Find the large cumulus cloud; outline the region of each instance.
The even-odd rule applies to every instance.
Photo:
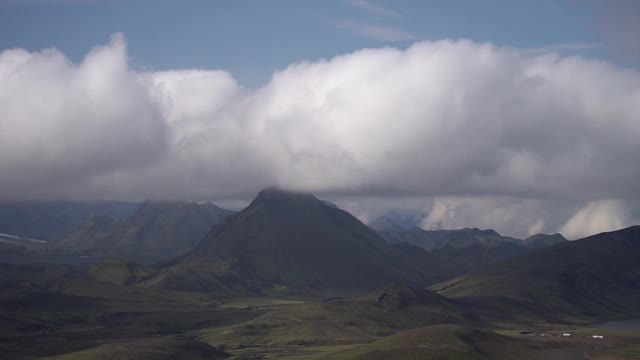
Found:
[[[94,48],[80,65],[71,64],[65,56],[54,49],[31,53],[21,49],[7,50],[0,53],[0,167],[1,197],[47,197],[76,196],[74,188],[83,189],[90,178],[113,171],[128,169],[132,171],[159,161],[167,151],[167,125],[148,93],[148,87],[139,80],[139,76],[128,68],[123,36],[117,34],[107,46]]]
[[[205,70],[138,72],[128,66],[125,39],[117,34],[109,44],[93,49],[80,64],[73,64],[57,50],[30,52],[18,48],[0,52],[0,185],[2,198],[133,198],[242,199],[265,185],[325,193],[331,196],[417,196],[430,198],[429,204],[455,203],[457,210],[466,203],[458,198],[502,204],[507,199],[521,203],[531,217],[521,224],[524,230],[552,230],[542,217],[544,203],[580,204],[607,199],[637,203],[640,170],[640,73],[604,62],[550,53],[533,56],[525,51],[462,40],[417,43],[406,49],[366,49],[328,59],[293,64],[275,73],[270,81],[256,90],[243,88],[228,72]],[[458,222],[444,217],[441,224]]]

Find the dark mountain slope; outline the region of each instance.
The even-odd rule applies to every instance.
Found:
[[[93,217],[83,224],[76,230],[62,237],[56,241],[55,246],[60,249],[66,249],[81,252],[87,251],[99,246],[104,239],[111,235],[120,224],[119,220],[109,216],[102,215]]]
[[[483,270],[454,279],[438,285],[433,288],[445,296],[458,297],[478,297],[505,296],[523,299],[545,306],[549,309],[579,316],[616,316],[640,312],[640,225],[621,230],[594,235],[577,241],[566,242],[527,253],[488,267]]]
[[[367,225],[377,231],[399,231],[416,227],[420,224],[425,215],[421,212],[410,210],[391,210],[384,215],[377,218],[372,222]]]
[[[565,237],[558,233],[552,235],[544,234],[539,234],[533,235],[524,240],[523,242],[527,247],[532,248],[539,248],[557,244],[562,243],[568,241]]]
[[[104,257],[115,257],[144,262],[160,261],[183,254],[194,248],[214,225],[233,213],[209,203],[202,204],[185,202],[144,202],[134,214],[126,220],[120,221],[104,216],[94,217],[74,232],[64,237],[57,242],[57,248],[89,255]]]
[[[432,250],[436,248],[443,237],[447,235],[448,231],[444,230],[426,231],[417,227],[413,227],[409,229],[389,230],[379,230],[378,234],[389,242],[394,244],[403,242],[419,246],[427,250]]]
[[[379,231],[379,234],[386,240],[392,243],[406,242],[415,245],[419,246],[427,250],[432,250],[447,247],[462,248],[478,244],[489,247],[507,243],[512,243],[525,246],[525,244],[518,239],[502,236],[492,229],[483,230],[475,228],[467,228],[452,230],[424,230],[417,227],[407,229]]]
[[[183,257],[163,265],[160,275],[145,285],[194,290],[256,289],[275,288],[281,287],[323,293],[353,293],[372,289],[393,280],[423,285],[429,282],[429,272],[425,270],[426,263],[408,255],[405,250],[394,246],[381,239],[376,233],[347,212],[327,205],[310,194],[292,193],[268,188],[260,192],[249,206],[213,229],[199,247]]]

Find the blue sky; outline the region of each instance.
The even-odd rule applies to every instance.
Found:
[[[363,48],[387,46],[404,47],[419,40],[454,39],[465,38],[481,42],[490,41],[499,45],[528,48],[559,46],[602,57],[599,34],[596,30],[597,7],[587,2],[552,0],[523,2],[504,0],[480,1],[445,0],[425,1],[359,1],[355,0],[309,1],[284,0],[280,1],[129,0],[0,0],[0,49],[19,47],[34,50],[55,46],[77,63],[93,46],[106,42],[110,34],[121,32],[127,37],[132,65],[138,69],[158,70],[188,68],[223,69],[230,71],[245,86],[256,87],[268,80],[273,70],[283,68],[293,62],[326,58]]]

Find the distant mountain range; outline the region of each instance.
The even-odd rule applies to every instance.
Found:
[[[91,218],[99,215],[108,216],[118,220],[122,220],[133,214],[138,207],[140,203],[111,201],[88,202],[55,201],[41,202],[28,202],[0,203],[0,233],[43,240],[51,240],[77,228]]]
[[[499,245],[508,243],[520,246],[524,249],[542,247],[568,241],[560,234],[549,235],[543,234],[537,234],[523,240],[501,235],[492,229],[483,230],[475,228],[469,228],[450,230],[424,230],[417,227],[413,227],[408,229],[390,230],[379,230],[378,232],[383,238],[392,243],[399,243],[404,242],[419,246],[429,251],[446,247],[458,248],[462,248],[477,244],[488,247],[493,247]]]
[[[373,289],[390,281],[399,281],[416,286],[431,285],[528,251],[528,242],[502,236],[492,230],[471,229],[427,231],[416,228],[394,232],[384,232],[388,237],[397,236],[397,243],[391,243],[348,213],[309,194],[294,193],[275,189],[268,189],[260,192],[248,207],[215,226],[198,246],[184,255],[143,271],[124,264],[120,266],[112,263],[93,273],[112,282],[111,272],[118,273],[115,277],[129,283],[174,290],[205,291],[228,293],[277,293],[354,294]],[[133,259],[132,253],[124,254],[124,250],[134,250],[142,246],[148,250],[162,244],[161,238],[176,240],[177,235],[169,236],[167,228],[158,229],[157,234],[144,241],[135,236],[122,237],[140,228],[135,219],[149,217],[136,214],[117,231],[105,231],[115,222],[100,218],[89,224],[88,230],[82,229],[67,240],[74,247],[79,247],[75,240],[89,245],[93,254],[109,254],[110,249],[119,249],[121,258]],[[192,248],[179,248],[157,248],[160,257],[187,251]],[[420,237],[432,239],[437,246],[429,251],[423,247],[425,242],[413,241]],[[540,235],[535,242],[563,240]],[[417,234],[412,241],[401,241],[413,233]],[[100,239],[98,244],[85,239]]]
[[[580,240],[565,242],[535,250],[434,286],[433,289],[448,297],[509,297],[543,305],[549,309],[579,316],[613,316],[620,314],[640,313],[640,241],[640,225],[620,230],[594,235]]]
[[[411,210],[391,210],[368,224],[368,226],[377,231],[399,231],[408,229],[418,227],[426,215],[422,212]]]
[[[116,258],[146,262],[151,262],[165,260],[185,253],[197,246],[212,226],[222,221],[234,212],[220,208],[210,203],[201,204],[192,202],[168,202],[148,201],[141,204],[133,215],[123,220],[119,220],[109,216],[97,216],[90,219],[76,230],[62,237],[55,242],[55,249],[85,255]]]

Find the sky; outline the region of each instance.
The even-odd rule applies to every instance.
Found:
[[[410,210],[425,214],[421,224],[426,229],[473,227],[494,228],[504,234],[523,237],[540,232],[560,232],[571,239],[640,223],[640,41],[640,3],[631,0],[593,1],[380,1],[358,0],[322,1],[0,0],[0,191],[1,200],[86,199],[148,199],[211,200],[229,206],[245,204],[260,188],[271,186],[317,193],[368,222],[390,210]]]

